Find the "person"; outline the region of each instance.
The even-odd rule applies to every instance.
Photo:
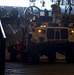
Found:
[[[16,43],[15,47],[18,52],[22,51],[21,50],[21,47],[19,42],[17,40]]]

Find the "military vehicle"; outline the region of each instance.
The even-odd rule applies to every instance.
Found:
[[[24,61],[27,56],[25,56],[25,55],[27,51],[28,53],[28,57],[32,63],[38,63],[40,61],[39,58],[40,56],[45,55],[48,57],[48,61],[51,63],[55,62],[56,58],[56,52],[58,52],[64,55],[65,55],[66,61],[69,62],[74,62],[74,32],[73,23],[61,23],[61,21],[62,17],[57,16],[57,19],[56,20],[55,14],[52,13],[52,11],[49,11],[45,9],[44,10],[40,10],[38,7],[34,6],[32,6],[28,7],[25,11],[25,21],[24,26],[21,26],[23,36],[22,34],[22,41],[25,45],[26,47],[26,51],[25,50],[22,54],[24,55],[23,58]]]

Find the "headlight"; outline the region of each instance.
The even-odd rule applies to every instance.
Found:
[[[70,34],[74,34],[74,30],[72,30],[71,29]]]
[[[41,30],[39,28],[38,33],[41,33],[43,31]]]
[[[45,30],[43,30],[39,29],[38,32],[38,33],[43,34],[45,33]]]

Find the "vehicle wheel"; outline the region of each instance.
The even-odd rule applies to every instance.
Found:
[[[13,61],[17,61],[17,52],[13,51],[14,52],[10,52],[10,60]]]
[[[40,60],[39,57],[38,51],[34,50],[31,50],[30,53],[30,63],[34,64],[38,64]]]
[[[68,49],[67,48],[65,52],[66,62],[69,63],[74,63],[74,43],[70,43],[72,44],[69,44]]]

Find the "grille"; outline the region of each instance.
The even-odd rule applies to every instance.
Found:
[[[54,29],[47,29],[47,38],[50,39],[54,39]]]
[[[68,37],[68,30],[67,29],[63,29],[59,28],[61,29],[57,28],[58,29],[54,28],[48,28],[47,31],[47,38],[50,39],[67,39]]]

